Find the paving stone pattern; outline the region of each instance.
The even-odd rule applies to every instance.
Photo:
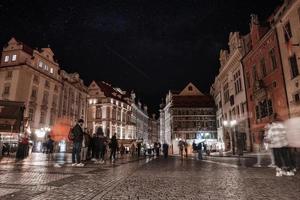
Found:
[[[226,159],[222,158],[202,161],[198,161],[194,159],[181,159],[177,157],[171,157],[167,159],[160,158],[156,159],[140,159],[138,160],[127,157],[123,159],[117,160],[115,164],[108,162],[102,165],[98,164],[89,163],[83,168],[75,167],[71,167],[69,158],[58,159],[63,166],[60,168],[54,168],[55,160],[50,161],[43,155],[35,155],[31,158],[27,159],[23,162],[16,163],[10,162],[0,162],[0,200],[19,200],[23,199],[44,200],[53,199],[57,200],[64,199],[73,200],[78,199],[140,199],[166,200],[191,199],[211,200],[224,199],[233,200],[237,199],[246,200],[262,200],[275,199],[281,200],[300,199],[300,173],[293,177],[275,177],[275,170],[270,168],[255,168],[243,165],[242,167],[236,165],[236,160]]]

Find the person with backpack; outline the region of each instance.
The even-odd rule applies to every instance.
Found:
[[[77,123],[72,129],[70,132],[69,137],[69,139],[73,142],[72,159],[72,166],[74,166],[83,167],[84,165],[81,161],[80,156],[82,144],[83,138],[84,133],[83,132],[82,128],[84,121],[83,119],[79,119]]]

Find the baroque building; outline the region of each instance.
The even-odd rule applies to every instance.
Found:
[[[0,100],[5,100],[23,102],[25,107],[24,113],[24,117],[28,131],[38,135],[37,133],[50,131],[56,124],[59,118],[64,118],[69,120],[68,126],[70,126],[79,118],[85,119],[85,115],[87,96],[87,89],[77,73],[69,74],[61,69],[58,63],[55,59],[53,51],[49,48],[33,49],[27,45],[11,37],[8,44],[3,48],[0,69]]]
[[[181,140],[186,141],[188,145],[188,152],[191,153],[192,151],[192,142],[194,141],[197,143],[201,141],[205,140],[208,145],[214,148],[217,142],[216,119],[214,103],[213,99],[209,96],[205,95],[198,90],[196,86],[190,83],[180,92],[171,91],[166,95],[165,104],[162,104],[160,112],[160,130],[161,142],[165,142],[169,144],[171,152],[175,154],[179,154],[178,143]]]
[[[275,28],[261,25],[256,15],[252,15],[251,18],[250,28],[251,46],[250,50],[243,58],[243,64],[245,76],[246,91],[249,115],[251,137],[254,143],[254,149],[255,151],[259,150],[263,141],[264,129],[265,125],[272,121],[275,113],[280,119],[284,120],[288,118],[288,105],[282,66],[281,62],[280,51]]]
[[[220,69],[211,88],[211,94],[214,98],[217,110],[216,114],[217,120],[218,140],[221,150],[230,151],[234,154],[236,152],[238,139],[241,139],[244,149],[245,150],[251,150],[251,140],[249,128],[247,106],[246,96],[242,63],[242,57],[246,54],[249,49],[249,42],[250,40],[249,35],[242,36],[237,32],[231,32],[229,35],[229,43],[228,41],[229,50],[220,50]],[[237,121],[234,127],[224,126],[225,123],[230,124],[233,120]]]
[[[89,131],[94,133],[98,127],[102,127],[104,134],[108,137],[112,137],[113,134],[117,134],[116,135],[119,140],[120,138],[122,143],[128,144],[133,141],[140,139],[147,143],[148,139],[148,121],[147,108],[145,105],[143,109],[141,102],[135,103],[136,99],[134,92],[129,93],[113,86],[105,82],[101,81],[93,81],[88,88],[89,97],[88,101],[87,120],[87,124]]]

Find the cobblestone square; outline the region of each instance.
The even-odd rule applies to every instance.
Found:
[[[133,159],[128,157],[117,160],[115,164],[108,161],[102,165],[90,162],[83,168],[75,167],[71,167],[69,155],[65,155],[65,160],[59,168],[54,167],[55,160],[48,161],[43,155],[33,155],[32,157],[18,163],[2,161],[0,165],[0,199],[6,200],[32,199],[36,200],[55,199],[166,199],[241,199],[245,200],[252,199],[299,199],[300,191],[300,177],[299,173],[292,177],[275,177],[275,169],[266,167],[256,168],[249,166],[238,166],[233,158],[228,159],[224,158],[207,158],[202,161],[198,161],[192,158],[169,157],[168,159],[158,158],[149,158]],[[251,163],[251,161],[245,159],[243,163]]]

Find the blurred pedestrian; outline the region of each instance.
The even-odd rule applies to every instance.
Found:
[[[90,140],[88,132],[87,134],[87,130],[85,127],[83,134],[82,146],[81,151],[81,160],[82,162],[86,162],[87,160],[88,148],[90,144]]]
[[[276,176],[283,176],[281,175],[294,176],[293,165],[290,155],[291,155],[290,150],[288,147],[288,143],[286,134],[286,130],[282,121],[280,121],[279,117],[278,119],[276,113],[274,116],[273,122],[270,124],[269,129],[265,138],[265,140],[273,150],[275,159],[275,163],[277,167],[276,170]]]
[[[120,148],[120,154],[122,158],[125,152],[125,145],[124,147],[123,143],[121,143]]]
[[[164,158],[167,158],[168,156],[168,149],[169,147],[167,143],[164,143],[163,146],[163,152]]]
[[[202,146],[203,148],[202,142],[199,142],[197,146],[198,154],[198,160],[203,160],[202,151]]]
[[[136,151],[136,147],[133,141],[130,147],[131,156],[133,157],[134,156]]]

